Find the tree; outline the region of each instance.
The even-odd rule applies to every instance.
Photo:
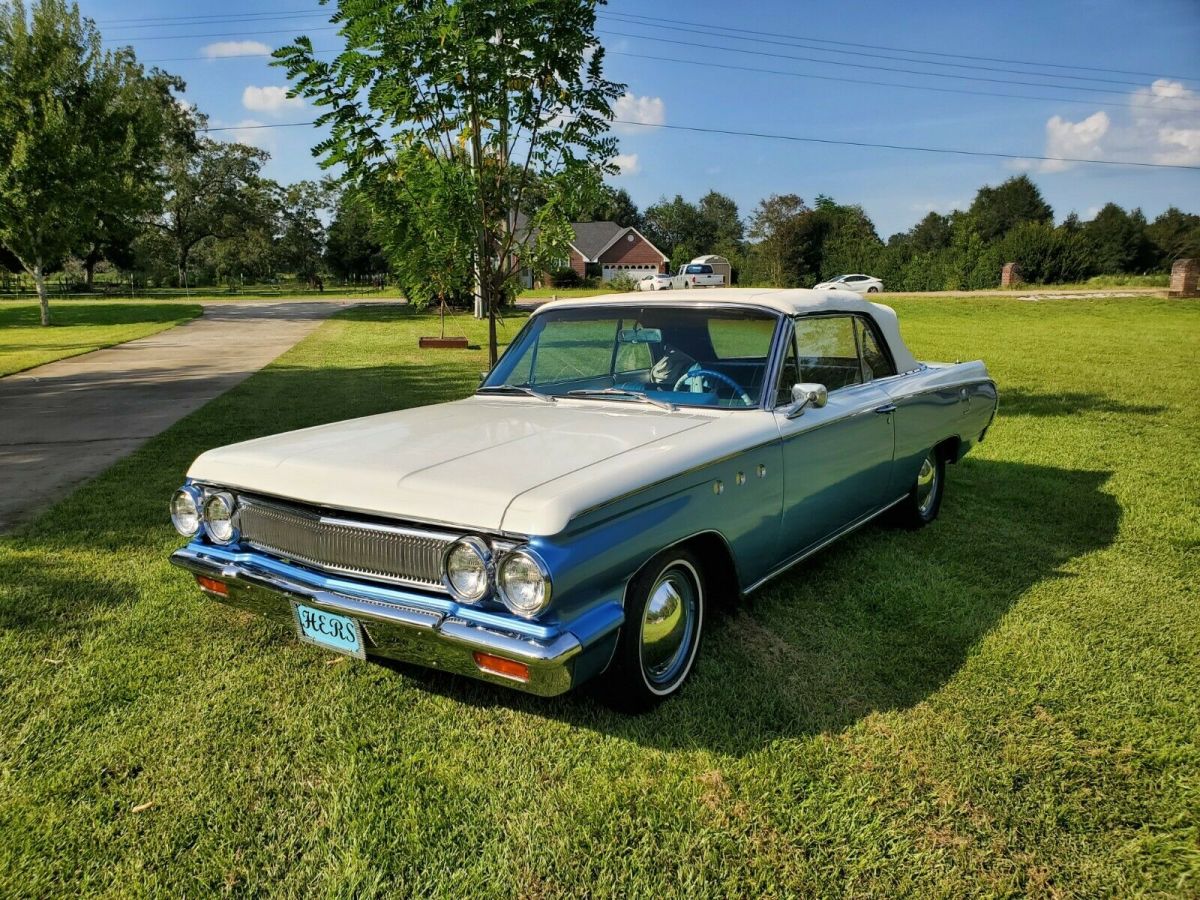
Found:
[[[186,287],[189,258],[198,244],[208,238],[229,238],[244,231],[253,223],[261,224],[264,208],[259,172],[268,155],[263,151],[243,144],[225,143],[205,139],[200,141],[195,151],[183,146],[174,147],[166,168],[168,191],[162,214],[151,223],[168,237],[174,252],[179,284]]]
[[[1115,203],[1107,203],[1093,219],[1082,226],[1082,233],[1091,247],[1096,270],[1101,274],[1116,274],[1143,271],[1151,265],[1151,247],[1146,235],[1146,222],[1139,209],[1129,213]]]
[[[568,211],[575,197],[599,190],[599,174],[614,174],[615,140],[607,135],[612,105],[625,88],[603,78],[604,51],[594,36],[596,0],[400,0],[340,0],[332,21],[339,25],[346,49],[329,62],[319,58],[305,36],[275,53],[297,92],[323,109],[316,123],[330,128],[330,137],[313,148],[325,167],[344,166],[351,184],[369,193],[400,173],[428,164],[466,172],[472,203],[473,253],[482,304],[489,318],[489,355],[493,365],[497,357],[496,314],[500,304],[517,292],[521,269],[545,270],[566,256],[570,233]],[[441,217],[449,211],[434,211],[399,178],[391,195],[407,197],[403,215],[409,222],[428,213]],[[535,180],[546,192],[545,202],[520,229],[514,220]],[[401,216],[393,203],[376,214]]]
[[[1059,283],[1081,281],[1093,272],[1093,257],[1085,236],[1061,227],[1057,228],[1041,222],[1025,222],[1012,229],[999,244],[1003,260],[1017,262],[1021,267],[1022,277],[1032,283]]]
[[[912,228],[908,235],[913,249],[917,254],[944,249],[950,247],[952,240],[952,231],[949,217],[932,211]]]
[[[699,236],[701,228],[701,215],[698,207],[677,194],[670,202],[664,196],[656,203],[646,208],[643,217],[645,236],[671,259],[673,267],[692,258],[701,251]]]
[[[748,235],[754,243],[752,250],[753,255],[759,264],[758,273],[769,285],[783,287],[796,286],[791,271],[789,250],[793,244],[792,232],[796,227],[798,218],[809,211],[803,199],[795,194],[774,194],[761,201],[751,214]]]
[[[1002,238],[1010,229],[1023,222],[1038,222],[1053,224],[1053,211],[1045,201],[1037,187],[1027,175],[1021,175],[1008,179],[996,187],[986,186],[980,188],[968,212],[975,230],[986,244]]]
[[[1146,227],[1146,234],[1151,243],[1158,258],[1158,267],[1169,269],[1176,260],[1180,259],[1200,257],[1200,215],[1184,213],[1172,205]]]
[[[634,227],[641,230],[642,218],[637,206],[624,188],[615,189],[608,185],[604,185],[594,203],[575,212],[572,218],[576,221],[611,221],[623,227]]]
[[[275,250],[276,263],[280,270],[292,273],[299,277],[310,281],[316,277],[322,266],[326,237],[326,229],[320,215],[329,205],[329,186],[311,181],[302,181],[286,187],[279,188],[276,194],[279,221]]]
[[[100,224],[127,217],[151,204],[166,131],[179,125],[170,91],[183,83],[160,72],[147,77],[130,48],[105,52],[95,25],[61,0],[35,0],[29,17],[21,0],[0,6],[0,242],[18,258],[37,286],[43,326],[51,324],[45,274],[72,252],[85,252]]]
[[[394,271],[409,302],[421,307],[436,299],[441,310],[443,338],[445,334],[446,299],[470,296],[473,284],[472,248],[476,237],[472,214],[474,207],[470,172],[467,166],[423,156],[419,153],[404,156],[405,164],[386,185],[391,192],[373,195],[373,204],[382,212],[377,230]],[[410,196],[419,196],[425,201],[419,209],[408,200]]]
[[[345,189],[339,196],[326,238],[325,262],[334,274],[342,278],[365,278],[387,271],[387,263],[383,253],[383,248],[373,230],[373,214],[369,203],[360,193],[352,189]]]
[[[745,226],[741,219],[736,202],[731,197],[710,189],[700,200],[698,205],[700,232],[697,236],[698,254],[711,253],[719,254],[731,259],[740,259],[744,248]]]

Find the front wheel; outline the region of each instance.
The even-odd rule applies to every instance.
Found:
[[[894,521],[901,526],[913,529],[921,528],[933,521],[938,515],[944,493],[946,462],[944,456],[934,447],[926,455],[922,462],[915,481],[912,485],[908,494],[894,509]]]
[[[677,692],[691,673],[700,643],[705,613],[705,585],[702,562],[688,550],[668,550],[651,560],[629,585],[625,617],[612,663],[604,677],[603,687],[605,699],[613,705],[630,712],[646,711]]]

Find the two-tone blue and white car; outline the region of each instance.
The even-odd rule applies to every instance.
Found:
[[[627,708],[644,708],[679,691],[691,673],[713,605],[736,601],[825,546],[884,513],[912,528],[935,519],[945,491],[946,469],[985,437],[997,409],[997,390],[983,363],[919,363],[904,345],[893,310],[842,291],[729,289],[556,301],[539,307],[471,398],[325,425],[210,450],[197,458],[170,504],[174,525],[190,542],[171,557],[215,600],[292,621],[300,640],[360,658],[390,657],[550,696],[601,676],[608,695]]]

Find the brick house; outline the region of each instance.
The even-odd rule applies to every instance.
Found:
[[[582,278],[587,277],[590,265],[592,272],[598,271],[603,282],[623,271],[635,279],[654,272],[669,272],[669,259],[634,227],[623,227],[611,221],[572,223],[575,237],[570,244],[569,257],[565,264]],[[524,288],[532,287],[534,279],[529,271],[523,271],[521,278]]]

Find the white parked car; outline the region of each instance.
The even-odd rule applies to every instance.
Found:
[[[651,291],[668,290],[672,288],[673,279],[670,274],[660,273],[648,274],[637,282],[637,291]]]
[[[834,289],[847,290],[862,294],[871,294],[883,292],[883,285],[880,279],[862,274],[839,275],[833,279],[816,284],[813,289]]]

